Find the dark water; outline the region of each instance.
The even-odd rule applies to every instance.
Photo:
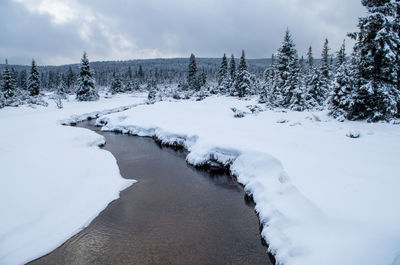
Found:
[[[104,149],[109,150],[116,158],[122,174],[125,178],[139,180],[136,184],[122,192],[120,198],[112,203],[92,221],[90,225],[51,253],[30,263],[33,264],[200,264],[271,264],[266,247],[262,245],[257,217],[253,209],[254,205],[245,202],[243,188],[227,175],[214,175],[194,169],[186,164],[184,154],[168,148],[160,148],[151,138],[136,137],[106,132],[98,132],[106,137],[107,142]],[[99,131],[88,123],[82,123],[82,127]]]

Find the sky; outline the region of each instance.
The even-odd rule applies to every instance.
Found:
[[[59,65],[79,62],[84,50],[91,61],[126,60],[136,59],[189,57],[192,52],[198,57],[221,57],[225,53],[239,57],[241,50],[245,50],[247,58],[269,58],[281,45],[286,28],[290,30],[300,56],[305,55],[309,46],[313,47],[314,57],[319,59],[324,39],[328,38],[332,54],[337,51],[345,38],[348,54],[353,44],[346,36],[347,32],[357,31],[358,18],[366,13],[359,0],[188,0],[0,0],[0,59],[3,63],[6,57],[10,64],[30,64],[33,57],[39,65]]]

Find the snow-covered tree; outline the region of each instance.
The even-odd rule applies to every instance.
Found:
[[[80,101],[91,101],[98,100],[99,96],[96,90],[92,70],[91,72],[89,61],[86,52],[84,52],[81,62],[79,81],[78,87],[76,91],[76,99]]]
[[[330,94],[329,100],[329,104],[330,114],[331,115],[339,120],[343,121],[348,115],[353,103],[352,93],[353,89],[353,80],[351,76],[351,71],[348,63],[347,62],[345,48],[345,43],[343,40],[343,44],[337,54],[336,72],[333,84],[333,88]]]
[[[235,85],[236,92],[239,97],[243,97],[252,93],[253,88],[253,80],[251,75],[248,71],[247,65],[245,57],[245,53],[242,49],[242,54],[240,58],[239,66],[237,72],[236,78]]]
[[[396,16],[398,16],[399,0],[362,0],[362,5],[367,8],[367,16],[359,18],[359,31],[348,35],[356,40],[352,57],[352,70],[351,74],[354,86],[352,95],[353,101],[352,106],[347,116],[350,119],[366,119],[372,121],[387,120],[400,115],[399,110],[399,100],[398,79],[397,74],[399,70],[399,35],[396,31]]]
[[[139,91],[140,87],[139,88],[139,83],[137,81],[129,80],[128,80],[125,85],[125,89],[123,89],[127,92]]]
[[[235,59],[233,53],[231,56],[229,67],[229,71],[231,79],[234,80],[236,75],[236,64]]]
[[[137,76],[140,81],[141,82],[145,81],[144,80],[145,75],[143,70],[142,65],[139,65],[139,70],[138,68]]]
[[[308,69],[312,69],[314,65],[314,60],[312,52],[312,48],[310,45],[307,53],[307,63]]]
[[[68,88],[66,82],[66,78],[63,76],[62,76],[59,83],[57,87],[56,93],[59,97],[61,100],[61,98],[65,99],[67,98],[67,94]]]
[[[328,39],[325,39],[321,55],[321,59],[320,72],[323,78],[324,78],[327,80],[331,79],[330,78],[330,70],[329,54]]]
[[[285,33],[284,39],[281,46],[278,50],[277,58],[276,71],[274,86],[272,89],[272,94],[271,99],[273,100],[272,104],[275,106],[287,108],[292,105],[297,100],[292,100],[292,96],[294,96],[300,93],[299,86],[299,70],[297,50],[295,49],[295,45],[290,34],[288,28]]]
[[[113,72],[113,79],[110,88],[111,93],[114,94],[120,93],[124,92],[123,89],[122,83],[118,73]]]
[[[220,67],[218,73],[217,79],[218,87],[216,92],[218,92],[222,94],[226,94],[226,93],[231,86],[232,80],[229,71],[228,67],[228,63],[226,55],[224,54],[222,58]]]
[[[74,91],[74,87],[76,80],[75,74],[73,72],[71,66],[69,66],[65,79],[65,83],[66,83],[67,90],[66,90],[68,94],[70,94]]]
[[[223,80],[227,78],[228,70],[228,64],[227,59],[225,53],[222,58],[221,64],[218,73],[218,85],[220,85],[223,81]]]
[[[273,53],[271,56],[271,63],[269,67],[265,70],[264,74],[265,82],[261,89],[259,101],[261,103],[266,103],[271,104],[272,98],[272,89],[274,86],[274,82],[276,77],[276,73],[275,69],[276,69],[275,59],[275,55]]]
[[[27,77],[27,72],[25,69],[23,70],[19,73],[18,80],[18,87],[19,87],[23,90],[27,90],[28,84],[28,80],[27,82],[28,76]]]
[[[40,80],[40,75],[36,65],[35,60],[32,60],[32,63],[30,73],[28,80],[28,90],[31,96],[36,96],[40,94],[40,85],[41,87]]]
[[[198,90],[199,86],[198,82],[197,69],[196,59],[194,54],[191,54],[189,61],[188,73],[187,80],[189,87],[190,88],[194,90]]]
[[[11,72],[9,68],[8,61],[6,58],[5,63],[5,67],[3,71],[2,80],[2,91],[5,98],[6,99],[14,97],[15,93],[15,81],[13,80]]]
[[[343,40],[343,42],[337,54],[337,57],[336,68],[338,68],[343,65],[346,61],[345,44],[345,40]]]
[[[155,103],[153,102],[157,101],[158,95],[158,91],[156,82],[154,80],[150,80],[147,85],[148,95],[148,99],[149,103]]]

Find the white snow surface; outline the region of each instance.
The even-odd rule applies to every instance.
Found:
[[[400,242],[400,126],[386,123],[339,122],[329,117],[325,111],[307,112],[275,111],[269,110],[256,114],[248,114],[243,118],[234,118],[231,107],[248,112],[248,105],[255,105],[256,101],[214,96],[203,101],[161,102],[151,105],[142,105],[124,112],[104,116],[97,122],[107,122],[103,129],[145,136],[155,136],[165,143],[182,145],[189,150],[187,161],[195,165],[203,164],[208,160],[217,160],[223,164],[231,163],[231,171],[245,187],[246,191],[253,194],[259,216],[264,226],[262,233],[279,264],[292,265],[354,265],[399,264]],[[360,138],[347,138],[348,131],[360,132]]]
[[[0,174],[0,264],[22,264],[39,257],[51,251],[89,224],[91,220],[113,200],[119,198],[119,192],[136,181],[122,179],[114,157],[107,151],[99,149],[98,145],[106,142],[103,137],[89,130],[60,125],[60,123],[83,120],[90,116],[96,117],[100,114],[117,111],[123,106],[131,106],[145,101],[144,95],[122,95],[107,99],[103,98],[95,102],[77,102],[71,97],[69,102],[63,101],[64,109],[57,109],[54,102],[49,99],[49,107],[37,107],[22,106],[18,108],[5,108],[0,110]]]

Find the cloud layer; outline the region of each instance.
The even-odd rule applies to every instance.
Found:
[[[187,57],[192,52],[201,57],[220,57],[224,52],[238,55],[243,48],[249,58],[259,58],[270,57],[280,45],[285,30],[287,26],[291,31],[300,54],[305,54],[309,45],[313,45],[315,57],[319,57],[324,38],[328,38],[333,52],[339,47],[347,32],[356,30],[357,16],[363,15],[364,11],[359,0],[326,0],[322,1],[312,0],[250,0],[246,1],[232,0],[112,0],[6,0],[0,2],[0,31],[3,35],[0,39],[0,59],[8,58],[12,64],[28,64],[33,57],[41,64],[49,64],[54,65],[79,62],[83,50],[87,50],[90,60],[121,60],[162,57]]]

